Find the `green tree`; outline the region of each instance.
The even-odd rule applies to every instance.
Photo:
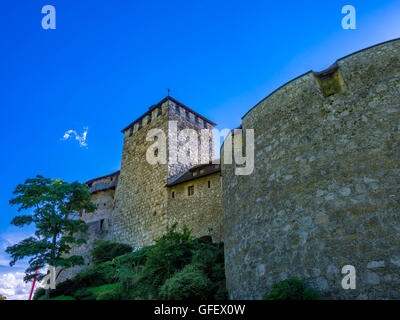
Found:
[[[52,180],[38,175],[36,178],[26,180],[24,184],[18,185],[13,193],[17,196],[10,201],[10,205],[18,205],[18,212],[27,210],[28,214],[18,215],[12,219],[11,224],[20,227],[31,224],[35,224],[36,230],[34,236],[29,237],[14,245],[7,248],[6,252],[12,256],[11,267],[19,260],[29,257],[29,266],[25,271],[24,281],[31,281],[35,276],[36,270],[40,270],[49,265],[57,268],[56,280],[62,271],[70,267],[83,264],[84,260],[82,256],[74,255],[69,255],[72,245],[81,245],[87,241],[82,237],[87,231],[87,225],[81,220],[77,218],[77,212],[84,210],[91,213],[97,208],[90,200],[90,194],[87,185],[76,182],[68,183],[61,180]],[[36,279],[41,280],[47,274],[39,272]],[[50,293],[47,289],[46,296]]]
[[[4,295],[3,297],[0,293],[0,300],[6,300],[7,299]]]

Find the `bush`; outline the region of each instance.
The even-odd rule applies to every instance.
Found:
[[[313,289],[308,287],[305,281],[297,278],[293,278],[281,281],[273,285],[269,291],[264,295],[263,300],[319,300],[319,292]]]
[[[99,293],[97,296],[96,300],[118,300],[121,298],[118,290],[117,289],[113,289],[111,290]]]
[[[91,252],[92,261],[94,264],[98,264],[110,261],[119,256],[123,255],[132,251],[132,247],[126,244],[113,242],[109,241],[97,241],[96,246]]]
[[[209,280],[206,276],[197,266],[193,265],[187,265],[183,270],[178,272],[171,278],[165,281],[165,283],[160,287],[159,297],[164,300],[203,300],[208,299],[209,295],[209,289],[213,283]]]
[[[79,273],[73,280],[77,282],[81,288],[84,287],[93,287],[102,285],[112,283],[116,281],[116,270],[113,263],[109,261],[101,264],[92,266]]]
[[[191,239],[191,232],[185,227],[182,233],[176,232],[176,224],[167,230],[167,233],[156,241],[156,244],[147,253],[147,259],[143,271],[144,276],[151,280],[152,284],[157,287],[161,285],[177,271],[182,269],[186,265],[190,263],[192,256]]]
[[[123,266],[127,266],[132,267],[142,265],[144,265],[146,261],[148,252],[152,250],[153,246],[147,246],[149,247],[144,247],[136,251],[119,256],[113,259],[113,263],[117,269],[121,268]]]
[[[40,288],[36,289],[34,294],[33,296],[33,300],[37,300],[42,297],[45,296],[45,289],[43,288]]]
[[[76,291],[73,296],[78,300],[96,300],[96,295],[87,288],[83,288]]]

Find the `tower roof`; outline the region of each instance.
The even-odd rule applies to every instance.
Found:
[[[147,111],[126,127],[121,131],[123,133],[129,129],[134,126],[134,124],[142,120],[145,116],[150,115],[152,111],[158,107],[160,107],[164,102],[169,101],[173,102],[177,105],[190,112],[197,116],[197,117],[210,124],[214,127],[216,124],[210,120],[206,118],[192,109],[170,96],[166,96],[166,97],[157,103],[149,107],[148,111]]]

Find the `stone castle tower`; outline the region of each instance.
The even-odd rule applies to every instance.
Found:
[[[170,210],[173,201],[179,201],[176,197],[177,191],[169,191],[169,186],[175,182],[190,169],[202,164],[209,169],[209,164],[213,155],[213,137],[212,130],[216,123],[214,123],[173,98],[169,96],[150,107],[148,111],[121,131],[124,135],[124,141],[119,181],[115,193],[115,203],[112,218],[112,239],[116,241],[125,242],[137,247],[148,245],[165,232],[167,226],[174,222],[189,225],[190,221],[185,221],[184,215],[189,213],[176,209]],[[158,128],[165,134],[167,145],[166,159],[165,163],[150,164],[146,159],[146,154],[154,141],[146,141],[150,131]],[[171,156],[185,153],[190,157],[190,152],[194,152],[180,138],[180,132],[186,129],[194,129],[198,134],[198,159],[191,159],[189,163],[174,161]],[[200,219],[203,205],[200,201],[197,205],[196,217]],[[196,194],[199,195],[196,189],[190,202],[195,203]],[[204,235],[208,232],[203,232],[197,226],[196,230]],[[201,133],[206,134],[206,139],[200,139]],[[214,229],[213,223],[205,229]],[[217,216],[221,214],[221,211],[213,213]],[[203,148],[204,143],[208,144],[208,148]],[[174,138],[174,130],[175,126],[177,130]],[[214,185],[220,187],[220,181]],[[162,151],[156,149],[155,154]],[[180,215],[182,219],[176,217]],[[189,196],[185,194],[181,196]]]

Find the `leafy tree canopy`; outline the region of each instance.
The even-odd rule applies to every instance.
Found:
[[[17,196],[10,201],[10,205],[18,207],[18,212],[25,210],[29,213],[14,217],[10,224],[20,227],[31,224],[35,224],[36,230],[34,236],[27,238],[16,244],[7,248],[6,252],[12,256],[11,267],[19,260],[29,257],[29,266],[26,270],[24,280],[28,281],[35,277],[35,271],[50,265],[59,268],[59,273],[67,268],[84,263],[83,257],[76,255],[69,255],[72,245],[80,245],[87,241],[81,236],[87,232],[87,225],[81,220],[77,218],[77,212],[84,210],[91,213],[97,208],[90,200],[90,193],[87,186],[78,182],[68,183],[58,179],[54,180],[39,175],[34,178],[26,180],[24,184],[18,185],[13,193]],[[40,272],[37,278],[40,280],[46,275]]]

